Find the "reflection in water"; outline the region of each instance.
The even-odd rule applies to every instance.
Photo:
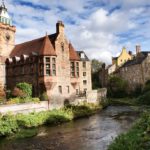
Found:
[[[111,106],[99,113],[89,118],[86,118],[78,120],[74,122],[70,122],[56,127],[41,127],[39,130],[39,134],[35,137],[30,138],[26,139],[14,140],[9,141],[7,140],[3,141],[0,147],[0,150],[106,150],[109,144],[116,136],[122,132],[124,132],[130,127],[137,116],[137,113],[132,110],[131,108],[124,106]]]

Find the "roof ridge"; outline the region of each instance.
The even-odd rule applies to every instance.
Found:
[[[17,46],[25,44],[39,40],[41,40],[45,37],[44,36],[42,37],[28,41],[21,43],[14,45]]]

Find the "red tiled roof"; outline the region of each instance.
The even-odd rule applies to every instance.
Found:
[[[73,44],[69,43],[69,50],[70,60],[76,60],[76,61],[80,60],[80,59],[76,51],[72,45]]]
[[[10,55],[10,57],[18,56],[19,57],[24,54],[25,55],[29,55],[33,52],[34,52],[40,55],[56,55],[54,48],[54,47],[51,42],[51,36],[52,35],[48,36],[37,39],[23,43],[16,45],[14,49],[12,51]],[[52,36],[53,38],[55,37],[53,36]]]
[[[45,40],[44,38],[43,46],[42,46],[40,51],[39,54],[41,55],[45,55],[56,56],[56,53],[51,43],[51,41],[50,41],[48,36],[46,34]]]

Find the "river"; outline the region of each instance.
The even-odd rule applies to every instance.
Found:
[[[4,140],[1,144],[0,146],[0,150],[106,150],[108,146],[117,135],[128,130],[136,119],[137,119],[138,115],[134,110],[127,106],[110,106],[108,107],[97,114],[90,117],[81,119],[58,126],[54,127],[40,127],[39,130],[38,135],[34,137],[23,139]]]

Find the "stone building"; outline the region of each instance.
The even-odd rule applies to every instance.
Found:
[[[122,67],[117,70],[116,74],[120,76],[127,81],[128,81],[129,86],[129,90],[134,90],[138,87],[141,86],[143,87],[146,81],[150,80],[150,52],[146,52],[142,51],[141,53],[139,45],[136,49],[137,54],[136,55],[133,59],[126,62]]]
[[[6,78],[6,84],[8,89],[13,89],[16,84],[20,82],[26,82],[32,84],[33,88],[33,92],[34,96],[38,96],[46,92],[49,97],[55,96],[70,97],[74,95],[88,91],[91,91],[91,63],[85,53],[82,51],[77,52],[71,43],[67,39],[65,35],[65,27],[62,21],[58,21],[56,25],[56,33],[50,35],[46,35],[37,39],[16,45],[15,44],[15,35],[16,27],[12,26],[11,19],[8,14],[4,3],[0,8],[0,41],[0,54],[3,60],[0,64],[2,63],[1,68],[4,71],[0,71],[1,82],[4,86],[5,82],[5,76]],[[4,62],[7,57],[6,64],[6,77],[5,74],[5,66]],[[2,15],[6,13],[8,15]]]

